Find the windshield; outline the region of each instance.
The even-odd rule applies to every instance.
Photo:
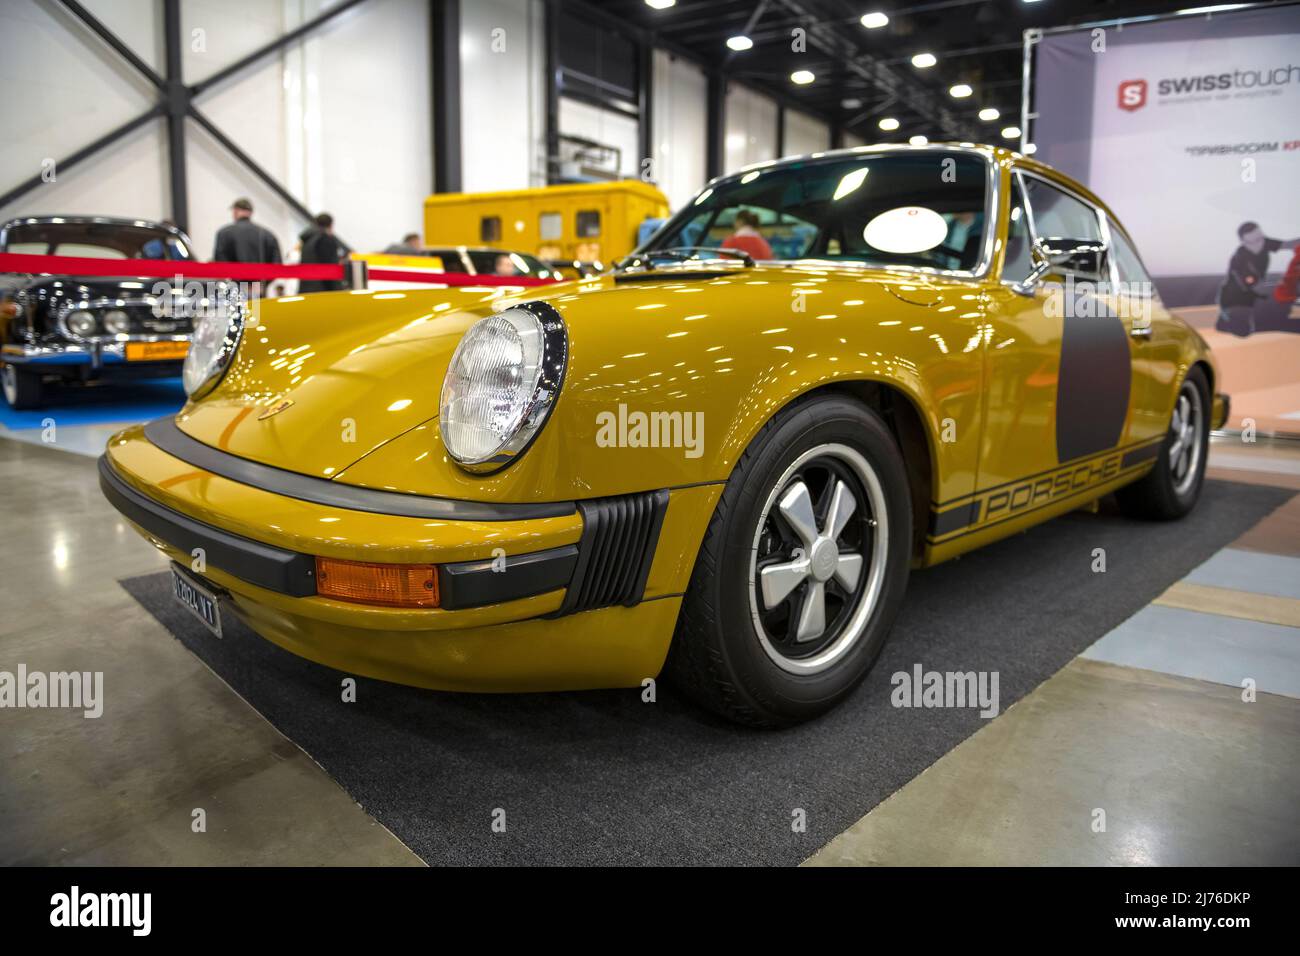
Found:
[[[7,230],[5,251],[11,253],[75,256],[97,258],[128,258],[177,260],[190,258],[190,253],[184,242],[173,233],[154,227],[143,225],[70,220],[59,222],[16,223]]]
[[[983,255],[989,163],[979,155],[937,150],[887,154],[863,154],[831,159],[813,159],[748,171],[705,190],[646,244],[641,253],[692,247],[735,250],[757,260],[830,259],[968,271],[979,266]]]

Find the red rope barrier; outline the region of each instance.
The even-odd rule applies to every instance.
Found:
[[[342,281],[345,277],[344,266],[323,264],[291,265],[215,262],[205,263],[187,260],[114,259],[5,253],[0,253],[0,272],[28,273],[76,276],[95,276],[172,279],[176,277],[229,279],[239,281],[269,281],[282,278],[309,280]],[[458,286],[505,286],[526,287],[552,284],[555,280],[526,276],[505,276],[375,268],[367,270],[369,277],[377,281],[402,281]]]
[[[221,278],[242,281],[268,281],[279,278],[326,280],[343,280],[344,267],[326,264],[286,265],[216,262],[204,263],[188,260],[111,259],[99,258],[0,253],[0,272],[51,274],[57,275],[171,278],[181,275],[187,278]]]

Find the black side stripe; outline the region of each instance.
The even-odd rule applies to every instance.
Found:
[[[1156,457],[1159,453],[1163,444],[1163,437],[1159,441],[1125,453],[1121,462],[1121,468],[1126,469],[1132,466]]]
[[[1139,453],[1150,447],[1158,450],[1165,439],[1163,435],[1159,437],[1109,450],[1059,464],[1034,474],[1013,479],[969,493],[953,497],[942,502],[932,502],[931,510],[945,509],[959,502],[965,502],[970,499],[982,497],[988,493],[1046,476],[1055,474],[1072,466],[1079,466],[1093,460],[1122,451],[1126,453]],[[1157,451],[1151,451],[1152,457]],[[1142,458],[1136,460],[1146,460]]]

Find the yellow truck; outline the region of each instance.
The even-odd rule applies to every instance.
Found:
[[[525,251],[544,260],[556,260],[607,263],[630,253],[636,246],[639,226],[647,219],[664,219],[671,213],[667,197],[652,185],[634,179],[603,183],[571,184],[494,192],[433,194],[424,203],[424,245],[483,245]]]

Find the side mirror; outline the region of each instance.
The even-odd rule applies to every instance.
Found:
[[[1036,240],[1031,252],[1035,267],[1026,278],[1013,287],[1019,294],[1030,295],[1044,275],[1054,270],[1076,272],[1092,275],[1101,275],[1107,250],[1106,243],[1094,240],[1054,237]]]

